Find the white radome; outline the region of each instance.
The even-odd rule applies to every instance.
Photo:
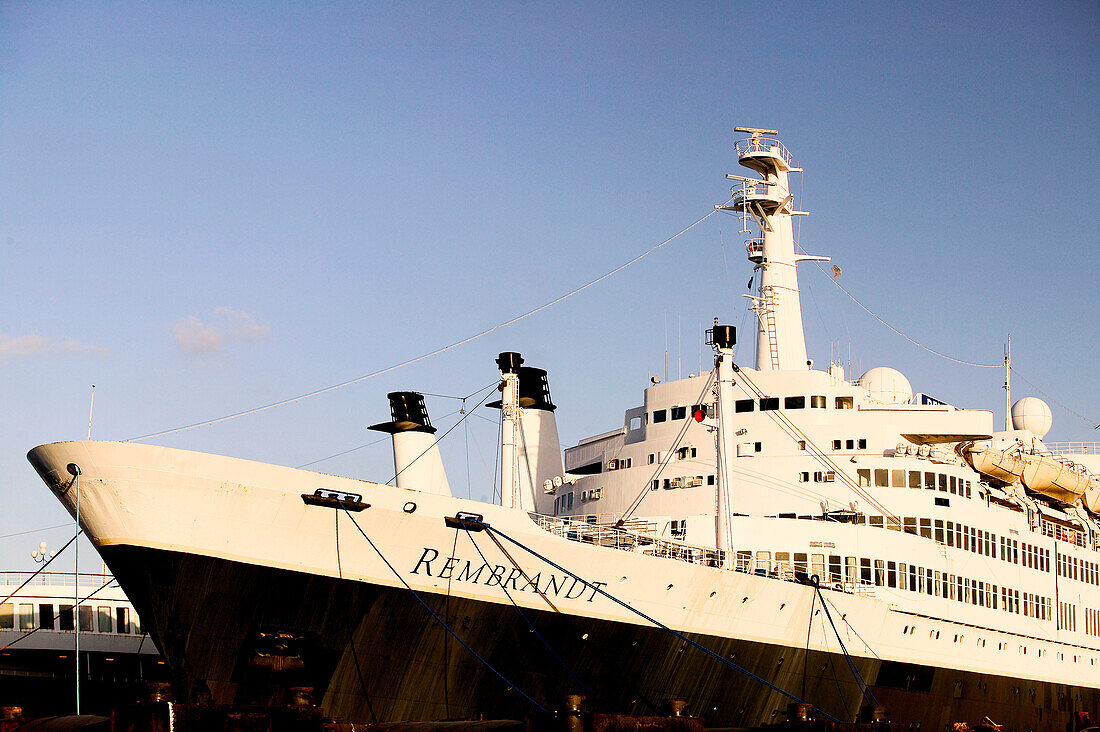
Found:
[[[1011,409],[1011,413],[1013,428],[1017,430],[1028,430],[1040,438],[1044,437],[1049,431],[1052,425],[1052,413],[1050,407],[1041,399],[1034,397],[1024,397],[1014,403]]]
[[[909,381],[902,373],[895,369],[888,367],[875,367],[864,373],[857,383],[864,388],[870,399],[883,404],[902,404],[910,402],[913,396],[913,391]]]

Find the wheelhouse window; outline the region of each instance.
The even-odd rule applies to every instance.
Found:
[[[755,402],[751,399],[743,399],[739,400],[736,400],[734,405],[736,413],[745,413],[754,411]]]
[[[773,411],[779,409],[779,397],[767,397],[760,399],[760,411]]]
[[[667,418],[667,414],[666,410],[655,410],[653,413],[653,423],[661,423],[665,422]]]
[[[686,418],[687,410],[687,406],[677,406],[671,408],[670,413],[671,420],[682,420]]]
[[[835,397],[835,405],[837,409],[854,409],[854,399],[850,395],[845,397]]]
[[[821,395],[812,395],[810,398],[810,408],[818,408],[822,409],[826,408],[827,400],[825,396]]]
[[[784,402],[783,405],[785,409],[804,409],[806,400],[804,396],[789,396],[784,398]]]

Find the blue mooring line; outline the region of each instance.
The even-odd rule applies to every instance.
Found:
[[[482,523],[485,529],[502,537],[548,564],[582,582],[614,602],[636,614],[701,651],[773,690],[800,704],[806,703],[801,699],[709,649],[612,595],[604,590],[589,583],[587,581],[532,549],[487,524]],[[829,720],[837,723],[841,721],[818,707],[811,705],[813,709],[819,712]]]
[[[610,707],[583,682],[554,650],[547,640],[538,630],[516,602],[502,582],[501,587],[504,593],[531,630],[539,639],[551,654],[573,679],[582,687],[584,691],[606,711],[611,712]],[[485,564],[489,564],[487,559],[481,549],[477,544],[469,530],[463,527],[468,537]]]
[[[815,589],[822,602],[823,608],[837,638],[845,658],[854,676],[859,684],[865,699],[869,699],[875,706],[879,705],[877,699],[870,690],[862,676],[855,665],[842,639],[829,611],[824,597],[821,593],[820,586],[815,584]]]
[[[461,638],[454,631],[420,596],[405,580],[401,575],[386,558],[343,505],[341,501],[340,506],[351,520],[358,530],[386,565],[394,574],[404,586],[444,629],[493,673],[510,687],[514,689],[536,707],[544,713],[551,714],[550,710],[538,702],[517,685],[506,677]]]

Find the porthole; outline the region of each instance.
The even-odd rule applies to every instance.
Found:
[[[619,578],[619,582],[622,583],[626,582],[627,581],[627,577],[625,576],[623,576]]]
[[[746,595],[744,598],[743,596],[742,603],[748,602],[746,601],[749,599]]]
[[[406,513],[413,513],[417,507],[416,503],[412,502],[406,502],[403,507],[403,511]]]
[[[666,586],[666,591],[669,591],[673,589],[673,584],[670,584]]]
[[[786,604],[787,603],[782,603],[779,608],[779,610],[783,610],[785,608]]]
[[[909,627],[907,624],[903,629],[903,634],[907,634],[909,629]]]
[[[710,594],[711,599],[717,595],[717,592],[716,591],[712,591]]]

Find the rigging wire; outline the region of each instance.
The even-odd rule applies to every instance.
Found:
[[[993,364],[979,363],[957,358],[931,348],[921,343],[895,327],[871,310],[840,284],[838,279],[829,277],[819,262],[815,262],[816,267],[846,295],[862,309],[883,325],[909,342],[926,351],[947,360],[964,365],[982,368],[1000,368],[1004,365],[1000,363]]]
[[[0,540],[35,533],[64,528],[71,527],[72,523],[63,524],[23,531],[0,535]]]
[[[21,584],[5,598],[0,601],[0,606],[9,600],[24,587],[31,582],[34,578],[45,570],[49,565],[55,559],[83,533],[83,529],[81,529],[47,561],[44,563]]]
[[[618,526],[627,520],[640,506],[645,497],[651,489],[652,482],[657,479],[671,461],[672,456],[686,435],[688,429],[694,421],[691,417],[687,417],[683,426],[680,430],[666,454],[665,461],[660,461],[648,480],[644,484],[637,496],[630,503],[617,521]],[[715,371],[711,370],[705,383],[694,404],[704,404],[703,398],[710,389],[715,377]]]
[[[164,436],[224,422],[293,403],[336,390],[391,372],[452,350],[500,329],[507,327],[545,310],[611,277],[673,241],[715,214],[719,210],[715,208],[671,236],[597,278],[575,288],[539,306],[457,341],[424,354],[343,382],[257,407],[171,429],[151,433],[124,440],[128,443]]]
[[[470,411],[465,413],[461,418],[428,446],[415,458],[399,470],[394,473],[396,474],[385,483],[390,485],[403,472],[410,467],[434,447],[438,446],[439,442],[452,432],[455,428],[464,423],[471,413],[483,404],[492,395],[493,391],[488,391],[478,404],[473,407]],[[448,417],[462,410],[457,410],[452,413]],[[492,385],[486,388],[486,390],[491,389]]]
[[[860,673],[846,647],[828,609],[828,606],[821,592],[819,585],[814,585],[815,592],[821,597],[822,606],[825,611],[826,617],[831,625],[846,660],[852,673],[860,687],[865,699],[869,700],[873,706],[878,706],[878,700],[870,689]]]
[[[417,591],[412,588],[402,575],[390,562],[357,522],[354,516],[347,510],[342,501],[338,500],[338,504],[381,560],[424,609],[454,638],[498,678],[544,713],[549,714],[550,710],[538,702],[520,687],[504,676],[501,672],[460,637],[431,607],[421,596]]]
[[[1100,422],[1088,418],[1057,400],[1041,389],[1021,374],[1015,368],[1010,367],[1011,372],[1017,376],[1049,400],[1062,408],[1078,417],[1087,423],[1094,429],[1100,429]]]

